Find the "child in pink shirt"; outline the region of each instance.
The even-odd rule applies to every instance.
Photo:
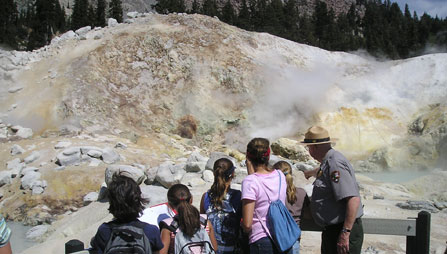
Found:
[[[268,197],[275,201],[279,193],[279,198],[284,204],[286,197],[286,183],[284,174],[280,171],[269,169],[268,164],[270,153],[269,140],[262,138],[253,138],[247,146],[246,159],[248,176],[242,181],[242,226],[244,230],[249,236],[250,254],[275,254],[280,253],[269,236],[268,229],[262,226],[260,219],[267,225],[267,214],[269,205]],[[279,191],[278,180],[279,176],[281,179],[281,188]]]

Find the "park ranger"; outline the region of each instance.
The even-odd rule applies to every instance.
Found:
[[[314,183],[311,201],[311,209],[314,220],[317,224],[323,227],[321,249],[321,254],[336,253],[356,253],[360,254],[363,241],[363,230],[362,223],[360,218],[363,214],[363,209],[360,198],[359,189],[355,176],[353,168],[349,161],[339,152],[333,149],[331,145],[334,141],[329,135],[327,130],[319,126],[315,126],[308,129],[304,140],[301,144],[306,145],[311,156],[315,159],[320,162],[320,167],[310,171],[305,172],[306,179],[312,176],[317,177]]]

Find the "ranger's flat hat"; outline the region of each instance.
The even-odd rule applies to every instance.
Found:
[[[328,132],[325,128],[318,126],[314,126],[309,128],[305,135],[305,137],[304,141],[299,142],[303,145],[315,145],[320,144],[333,143],[337,141],[337,139],[331,139]]]

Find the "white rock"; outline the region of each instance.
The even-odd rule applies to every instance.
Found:
[[[22,138],[23,139],[27,139],[32,137],[33,136],[33,132],[31,128],[20,128],[16,133],[16,135]]]
[[[10,170],[8,169],[13,169],[19,166],[20,164],[21,166],[21,162],[20,158],[16,158],[12,160],[7,162],[6,165],[7,163],[7,169]],[[21,167],[20,170],[22,169]]]
[[[205,179],[205,181],[210,183],[214,182],[214,175],[212,171],[210,170],[205,170],[204,172],[203,170],[202,177],[204,181]]]
[[[21,179],[21,187],[24,189],[31,189],[34,184],[34,182],[40,179],[41,175],[39,172],[33,172],[33,171],[28,173],[22,178]]]
[[[8,92],[11,93],[15,93],[23,89],[23,87],[17,86],[16,87],[12,87],[8,89]]]
[[[36,240],[43,236],[48,230],[50,226],[48,225],[39,225],[32,228],[26,232],[26,238],[30,240]]]
[[[118,25],[118,23],[116,19],[110,18],[108,20],[108,25],[109,27],[113,27],[117,25]]]
[[[128,12],[127,15],[128,18],[136,18],[138,16],[138,12]]]
[[[69,150],[67,152],[67,149],[71,149],[72,148],[68,148],[63,151],[57,155],[56,160],[56,164],[60,165],[60,166],[79,165],[81,161],[81,154],[79,149],[78,147],[77,152],[73,153],[71,153],[77,149]],[[64,153],[65,152],[71,155],[65,155]]]
[[[136,183],[140,184],[144,181],[146,177],[143,171],[139,168],[127,165],[110,165],[106,168],[105,173],[105,181],[108,187],[112,181],[112,178],[115,173],[119,173],[123,175],[132,178]]]
[[[83,197],[83,201],[84,205],[88,205],[90,203],[98,200],[98,198],[99,194],[96,192],[91,192],[89,193]]]
[[[29,164],[33,162],[39,158],[40,157],[40,153],[37,151],[33,151],[30,155],[25,158],[24,161],[27,164]]]
[[[40,186],[33,186],[32,189],[32,195],[39,195],[43,193],[44,192],[44,188]]]
[[[195,187],[200,186],[205,184],[205,181],[201,178],[195,173],[186,173],[181,180],[181,184],[182,183],[186,185],[191,187]]]
[[[11,171],[0,171],[0,187],[11,183],[12,182]]]
[[[80,28],[75,31],[76,34],[80,36],[84,36],[85,35],[91,30],[91,26],[86,26],[81,28]]]
[[[115,146],[115,148],[121,148],[126,149],[127,147],[127,145],[121,142],[118,142]]]
[[[26,151],[24,150],[26,149],[24,149],[19,145],[16,144],[12,146],[11,149],[11,155],[16,155],[21,154]]]
[[[159,166],[157,170],[156,181],[158,182],[165,187],[168,188],[175,184],[179,183],[183,176],[186,172],[184,169],[185,168],[185,164],[180,164],[176,165],[171,162],[172,161],[167,161]]]
[[[91,150],[87,152],[87,155],[94,158],[100,158],[102,155],[103,154],[102,151],[96,150]]]
[[[70,146],[73,143],[66,141],[61,141],[57,143],[54,148],[57,149],[62,149]]]
[[[110,164],[112,164],[118,162],[120,159],[120,155],[112,148],[107,148],[103,149],[102,159],[105,163]]]
[[[89,166],[91,167],[95,167],[99,166],[102,162],[101,160],[94,158],[93,157],[90,161]]]
[[[74,155],[75,154],[80,153],[80,151],[81,151],[79,147],[72,147],[68,148],[64,150],[63,150],[62,154],[66,156]]]
[[[37,172],[40,170],[36,167],[27,167],[23,169],[22,169],[20,173],[20,177],[22,177],[28,173],[31,172]]]

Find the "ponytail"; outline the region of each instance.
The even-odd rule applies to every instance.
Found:
[[[171,186],[167,193],[168,198],[168,202],[172,208],[176,209],[178,213],[175,218],[178,220],[180,230],[187,236],[192,237],[200,228],[200,214],[198,210],[191,204],[192,196],[187,186],[180,184],[176,184]]]
[[[285,161],[280,161],[276,163],[275,163],[273,167],[282,171],[284,174],[286,178],[287,188],[286,195],[287,193],[287,200],[289,204],[293,204],[295,203],[297,198],[296,195],[296,187],[294,186],[292,173],[292,169],[289,163]]]
[[[181,201],[177,209],[178,213],[177,217],[179,225],[180,230],[186,235],[190,237],[194,237],[193,236],[200,228],[200,214],[197,208],[190,204],[190,201]]]
[[[224,198],[227,192],[227,185],[229,181],[231,181],[235,169],[231,160],[226,158],[222,158],[215,161],[213,168],[214,178],[214,182],[210,189],[209,194],[211,202],[215,207],[221,207]]]

